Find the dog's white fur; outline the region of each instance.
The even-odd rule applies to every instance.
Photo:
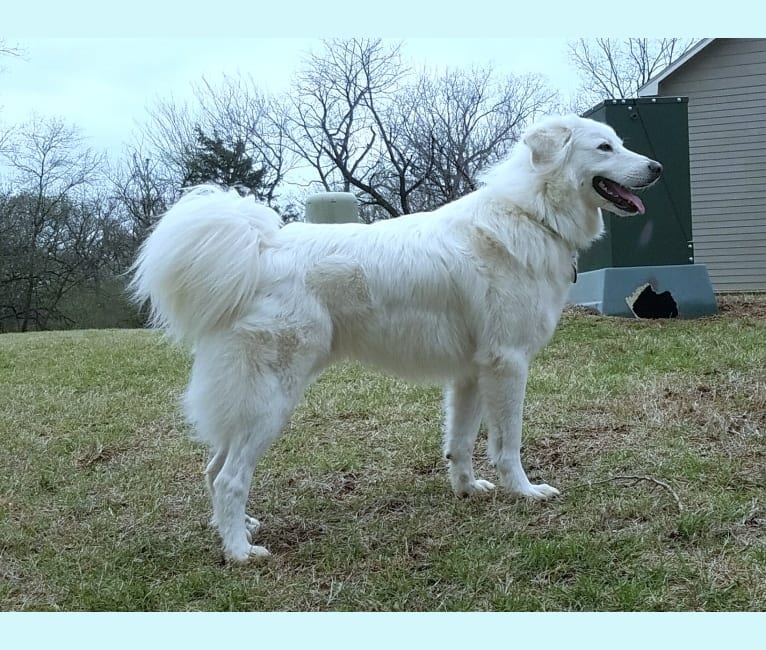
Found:
[[[489,453],[502,485],[513,493],[538,500],[558,495],[554,487],[529,482],[520,459],[522,414],[528,366],[533,355],[549,340],[559,319],[573,275],[573,256],[603,233],[601,207],[620,212],[592,188],[593,177],[603,175],[632,188],[650,185],[660,173],[658,164],[625,148],[610,126],[573,116],[547,119],[531,128],[506,161],[488,172],[480,189],[432,212],[415,214],[372,224],[316,225],[297,223],[282,227],[278,214],[236,193],[209,187],[192,190],[164,215],[140,251],[131,287],[139,301],[151,300],[153,323],[194,345],[194,365],[183,404],[199,438],[212,447],[206,475],[213,506],[213,524],[219,529],[227,559],[239,562],[269,554],[265,548],[251,544],[258,522],[244,513],[255,465],[285,425],[309,382],[334,360],[353,358],[416,380],[445,383],[444,449],[452,488],[458,496],[483,492],[495,486],[473,475],[472,453],[482,417],[489,428]]]

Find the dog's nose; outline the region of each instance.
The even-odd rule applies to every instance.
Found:
[[[662,172],[663,167],[660,163],[652,160],[650,160],[648,164],[649,169],[655,176],[659,176]]]

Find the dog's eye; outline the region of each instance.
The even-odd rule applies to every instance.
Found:
[[[603,143],[598,146],[598,149],[605,152],[609,152],[613,151],[613,147],[608,143]]]

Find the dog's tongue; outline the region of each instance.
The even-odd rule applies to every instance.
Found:
[[[645,213],[645,206],[639,197],[632,193],[625,187],[617,183],[611,183],[611,189],[617,193],[620,197],[633,204],[641,215]]]

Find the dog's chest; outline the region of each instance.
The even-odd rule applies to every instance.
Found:
[[[485,314],[484,330],[495,345],[520,346],[535,353],[551,339],[561,315],[571,281],[571,266],[561,265],[561,269],[553,269],[555,273],[516,268],[506,268],[504,273],[497,268],[488,280],[484,294],[477,298],[476,311]]]

